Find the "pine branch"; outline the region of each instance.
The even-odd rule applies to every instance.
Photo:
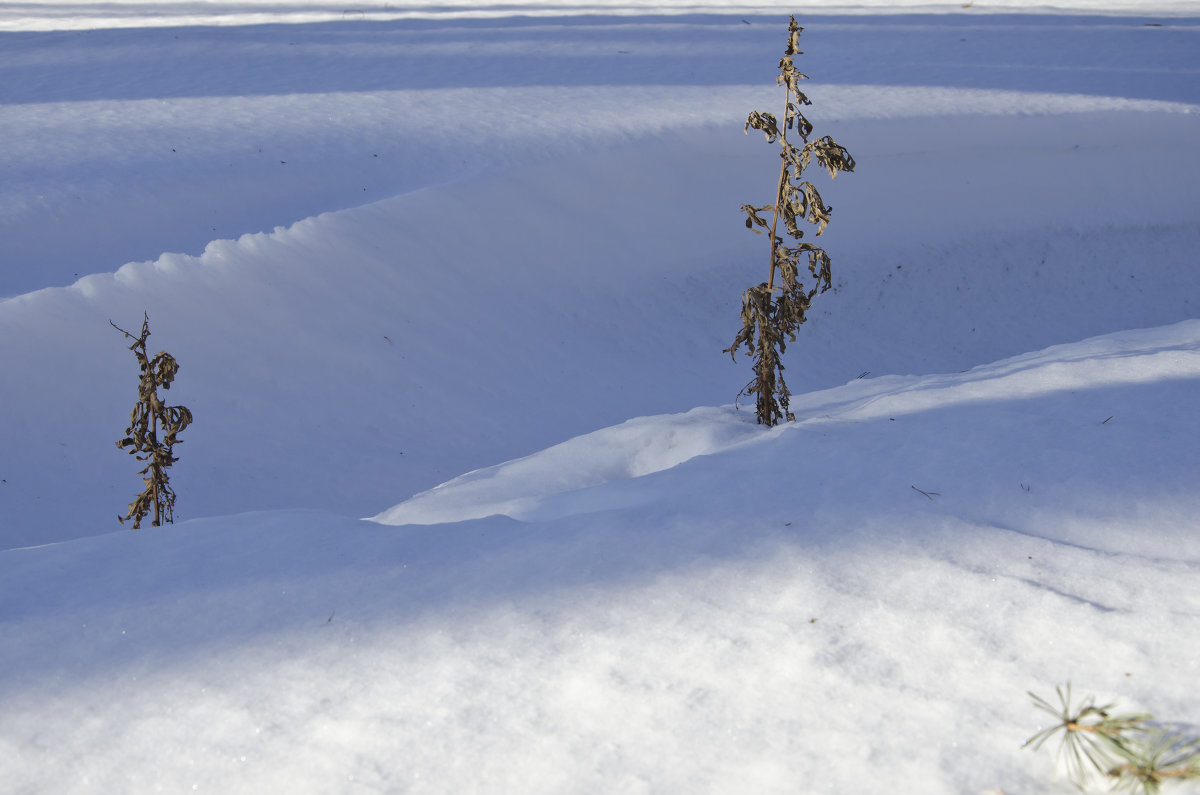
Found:
[[[1190,736],[1179,728],[1154,724],[1152,715],[1145,713],[1114,714],[1114,704],[1097,705],[1090,696],[1074,707],[1070,683],[1065,689],[1057,686],[1058,706],[1030,692],[1035,707],[1055,717],[1057,723],[1032,735],[1024,745],[1038,751],[1052,736],[1061,735],[1058,756],[1070,779],[1082,789],[1098,777],[1116,780],[1116,787],[1148,795],[1158,793],[1162,784],[1171,781],[1200,779],[1200,737]]]

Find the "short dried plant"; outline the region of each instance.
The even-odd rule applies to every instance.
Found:
[[[763,132],[769,144],[779,143],[781,161],[774,203],[761,206],[743,205],[746,226],[757,234],[767,233],[770,252],[768,280],[746,290],[742,296],[741,329],[726,352],[733,356],[743,347],[754,359],[754,377],[738,395],[755,395],[757,422],[770,426],[795,419],[789,408],[790,392],[784,379],[781,357],[788,341],[795,341],[797,328],[804,323],[813,297],[831,287],[830,258],[823,248],[808,242],[798,242],[805,236],[800,223],[816,225],[815,236],[821,236],[830,220],[831,207],[825,205],[816,187],[803,176],[813,160],[833,178],[843,172],[853,172],[855,163],[849,152],[828,136],[809,140],[814,127],[800,109],[812,103],[800,88],[800,81],[808,78],[794,67],[793,57],[802,54],[798,40],[802,29],[791,17],[786,51],[779,63],[778,83],[786,88],[787,96],[783,125],[773,114],[751,111],[744,130],[752,128]],[[806,285],[801,276],[802,269],[807,269],[814,282]],[[787,242],[778,229],[781,219],[787,235],[796,243]],[[798,145],[789,140],[789,131],[801,139]]]
[[[158,397],[158,388],[169,389],[179,369],[177,362],[170,354],[160,350],[152,359],[147,353],[146,342],[150,335],[148,316],[144,314],[144,321],[140,334],[136,336],[110,322],[112,326],[134,342],[129,346],[138,361],[140,370],[139,398],[132,411],[125,437],[116,443],[119,448],[126,449],[146,466],[140,471],[145,488],[130,504],[126,516],[118,517],[121,522],[132,519],[134,529],[138,529],[143,518],[153,513],[152,526],[159,526],[164,522],[173,522],[173,511],[176,495],[169,483],[167,471],[178,459],[173,456],[172,447],[181,441],[178,436],[193,420],[191,411],[183,406],[167,406]]]

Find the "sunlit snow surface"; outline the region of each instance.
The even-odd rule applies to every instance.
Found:
[[[797,424],[765,431],[731,407],[635,420],[463,478],[395,507],[380,519],[441,523],[395,527],[312,512],[284,511],[193,521],[151,532],[118,534],[0,553],[4,630],[0,758],[14,792],[151,790],[455,792],[768,791],[875,792],[885,767],[889,792],[1069,792],[1052,782],[1051,761],[1018,748],[1039,723],[1023,692],[1069,679],[1169,715],[1194,716],[1200,618],[1200,544],[1193,407],[1200,394],[1200,320],[1065,345],[954,375],[870,379],[797,398]]]
[[[1200,725],[1200,438],[1195,411],[1200,395],[1200,16],[1185,2],[812,5],[244,3],[0,4],[0,406],[0,787],[4,793],[279,792],[1045,793],[1073,791],[1054,776],[1052,755],[1019,748],[1043,721],[1024,694],[1062,684],[1171,719]],[[741,130],[750,108],[779,111],[774,75],[788,12],[801,17],[817,134],[832,134],[858,158],[857,173],[819,187],[836,210],[826,236],[836,280],[786,354],[797,422],[768,431],[732,403],[750,368],[721,354],[736,330],[739,291],[764,278],[762,242],[741,227],[740,204],[768,203],[775,151]],[[170,350],[183,366],[168,398],[195,411],[174,469],[180,524],[131,533],[115,521],[139,486],[133,459],[115,447],[135,396],[136,362],[108,321],[133,328],[149,311],[152,348]]]
[[[440,524],[499,514],[536,521],[630,505],[661,498],[659,487],[625,483],[709,455],[758,457],[758,445],[790,443],[789,452],[778,463],[788,476],[762,500],[807,503],[810,491],[852,489],[852,494],[825,494],[818,504],[848,502],[860,507],[868,500],[864,481],[925,478],[941,483],[947,476],[986,489],[965,499],[963,505],[1026,504],[990,493],[1015,478],[1027,494],[1052,471],[1088,488],[1069,509],[1061,502],[1073,488],[1057,495],[1060,529],[1041,524],[1032,533],[1068,541],[1072,531],[1111,551],[1173,555],[1200,562],[1200,534],[1192,533],[1191,514],[1200,504],[1195,475],[1200,459],[1194,435],[1166,433],[1151,443],[1155,430],[1165,431],[1173,414],[1187,415],[1200,378],[1200,320],[1165,328],[1117,334],[1053,348],[952,375],[881,377],[797,397],[791,405],[797,421],[769,432],[754,425],[752,408],[696,409],[686,414],[641,418],[564,442],[535,455],[465,474],[379,514],[374,520],[389,524]],[[1169,516],[1150,538],[1110,532],[1095,514],[1114,515],[1133,510]],[[1139,416],[1139,429],[1113,446],[1078,431],[1096,424],[1113,431],[1118,406]],[[1139,438],[1160,463],[1130,473],[1130,457],[1142,459],[1135,447]],[[855,471],[854,483],[833,486],[821,471],[827,466],[838,472]],[[1157,397],[1170,394],[1180,407],[1162,408]],[[720,471],[741,472],[746,464],[729,462]],[[744,474],[733,478],[740,490],[748,487]],[[1112,407],[1106,418],[1085,415]],[[1029,499],[1042,512],[1050,507],[1039,499]]]

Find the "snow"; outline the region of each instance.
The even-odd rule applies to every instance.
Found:
[[[0,364],[0,763],[7,792],[606,792],[1023,793],[1072,791],[1048,755],[1019,748],[1043,720],[1024,693],[1062,685],[1196,725],[1200,644],[1200,448],[1194,411],[1199,394],[1200,20],[1190,2],[1074,0],[932,5],[880,0],[839,7],[618,2],[448,5],[123,2],[0,6]],[[796,423],[765,430],[734,399],[750,368],[720,353],[733,340],[740,290],[761,279],[761,242],[742,228],[739,204],[768,201],[775,151],[741,129],[749,109],[776,110],[775,68],[788,12],[800,17],[815,127],[851,149],[859,169],[820,188],[836,211],[826,236],[836,282],[786,355]],[[168,349],[182,366],[169,398],[195,412],[173,471],[179,524],[133,532],[114,521],[138,487],[135,462],[115,445],[135,397],[136,363],[108,322],[132,328],[148,312],[151,350]]]

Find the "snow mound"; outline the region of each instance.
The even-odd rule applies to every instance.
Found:
[[[861,379],[846,386],[794,397],[792,407],[797,415],[809,419],[865,420],[904,415],[962,404],[1036,397],[1050,394],[1200,377],[1200,321],[1192,320],[1161,328],[1134,330],[1105,335],[1070,344],[1056,346],[973,368],[963,373],[920,376],[888,376],[872,379]]]
[[[685,413],[639,418],[574,438],[535,454],[468,473],[419,494],[373,517],[374,521],[393,525],[450,523],[500,514],[523,521],[541,521],[616,507],[630,507],[645,500],[639,493],[609,488],[597,494],[596,487],[661,472],[691,460],[796,429],[831,422],[894,421],[899,417],[978,404],[1012,403],[1054,396],[1200,378],[1200,320],[1161,328],[1121,332],[1014,357],[957,374],[863,378],[840,387],[793,397],[792,406],[799,422],[768,430],[754,424],[752,411],[731,407],[694,409]]]
[[[530,456],[473,471],[416,495],[372,518],[384,524],[440,524],[500,514],[527,520],[537,515],[546,498],[613,481],[633,478],[670,468],[697,456],[713,453],[751,437],[756,429],[752,413],[738,413],[731,409],[700,407],[685,413],[638,418],[572,439]]]

